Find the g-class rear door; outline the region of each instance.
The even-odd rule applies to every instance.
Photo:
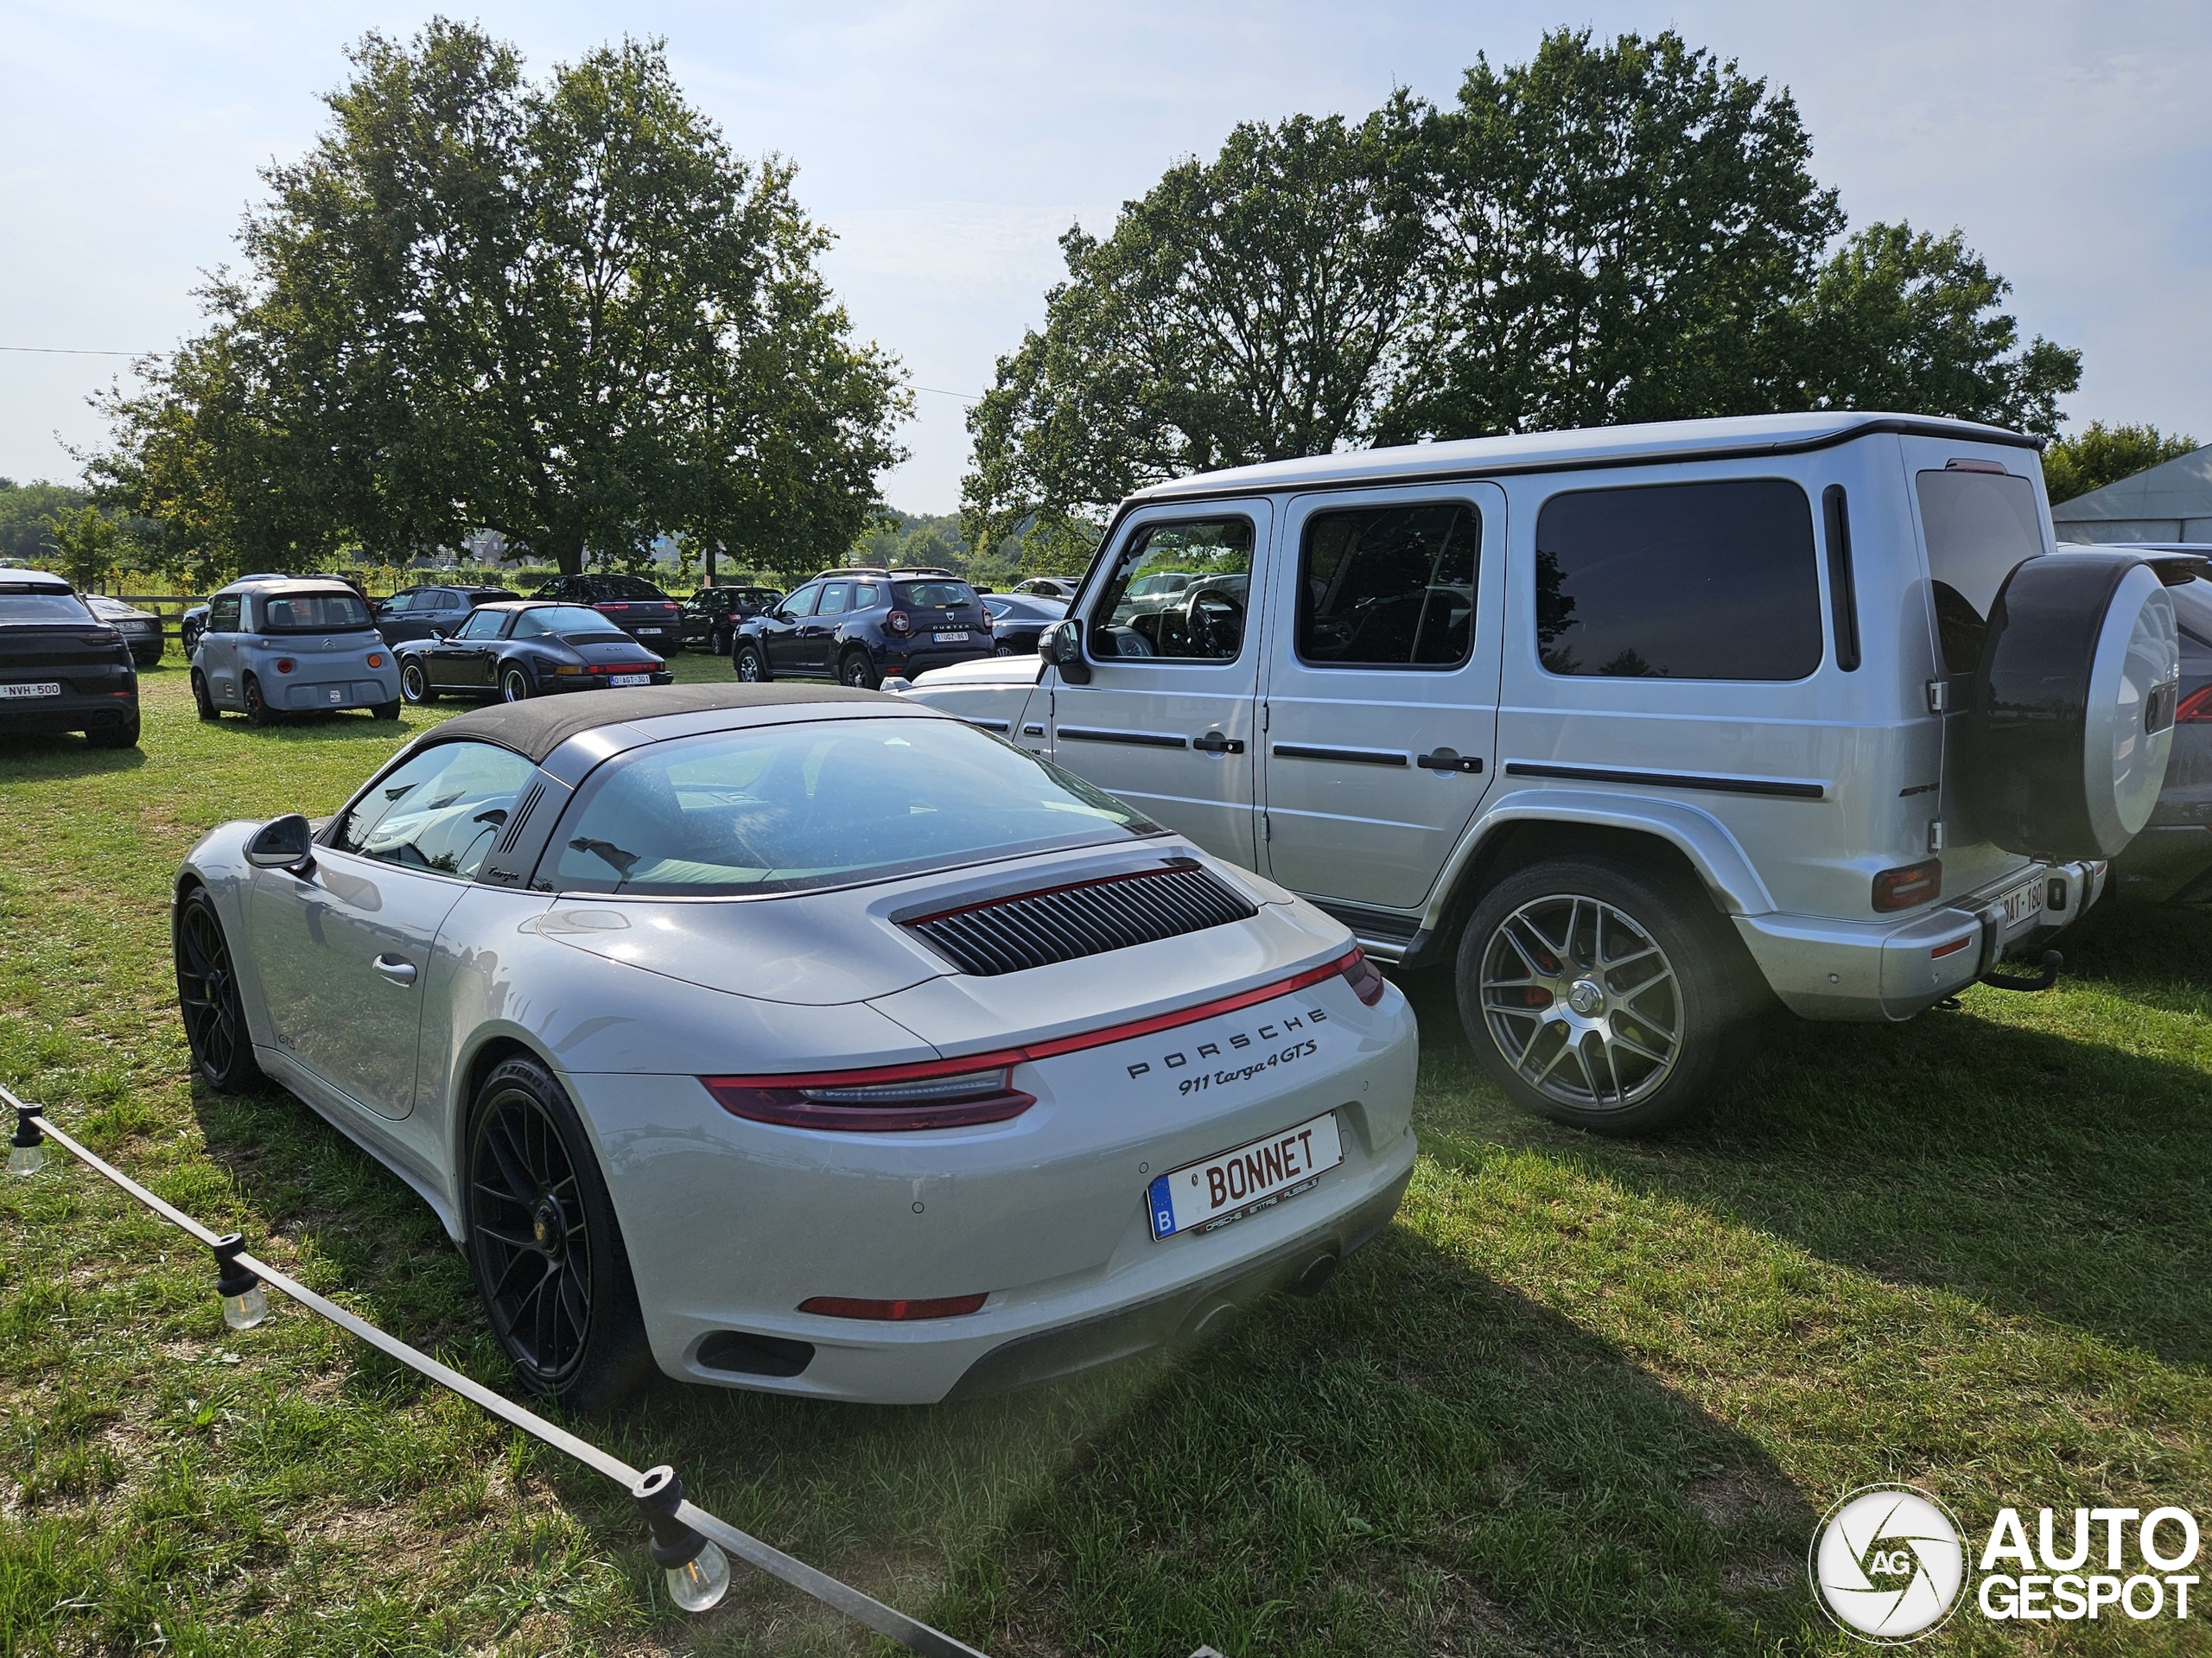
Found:
[[[1495,484],[1450,484],[1306,495],[1289,503],[1268,590],[1262,689],[1262,845],[1274,880],[1334,909],[1364,935],[1383,940],[1416,930],[1420,908],[1494,775],[1503,581],[1504,494]]]
[[[1252,603],[1262,589],[1272,510],[1266,499],[1144,508],[1127,519],[1084,608],[1083,646],[1091,670],[1088,683],[1072,684],[1058,676],[1050,696],[1052,753],[1058,762],[1217,854],[1255,868],[1255,708],[1261,645]]]

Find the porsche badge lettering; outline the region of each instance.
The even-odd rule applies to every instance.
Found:
[[[1325,1012],[1313,1007],[1302,1014],[1288,1014],[1249,1031],[1233,1032],[1217,1039],[1209,1039],[1185,1049],[1162,1054],[1158,1061],[1162,1069],[1177,1071],[1207,1059],[1232,1059],[1249,1050],[1274,1043],[1284,1043],[1309,1053],[1315,1051],[1311,1032],[1327,1020]],[[1151,1061],[1139,1061],[1128,1065],[1128,1074],[1133,1080],[1148,1074],[1154,1069]],[[1242,1067],[1225,1072],[1218,1081],[1236,1080],[1240,1070],[1248,1075],[1252,1068]],[[1265,1069],[1266,1060],[1255,1068]]]

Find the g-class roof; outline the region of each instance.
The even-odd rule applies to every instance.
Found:
[[[1202,473],[1157,485],[1129,498],[1134,505],[1179,499],[1461,477],[1785,454],[1826,448],[1872,434],[1892,431],[2040,450],[2039,440],[2005,429],[1943,417],[1874,412],[1823,411],[1657,422],[1499,436],[1337,453]]]

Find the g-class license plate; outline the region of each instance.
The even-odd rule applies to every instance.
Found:
[[[609,675],[608,684],[618,687],[645,685],[650,683],[650,676],[643,674]]]
[[[969,631],[959,631],[937,632],[932,634],[933,642],[943,644],[950,643],[967,643],[969,639]]]
[[[57,682],[0,683],[0,697],[29,698],[60,696],[62,686]]]
[[[1343,1161],[1341,1139],[1334,1113],[1328,1113],[1277,1134],[1182,1167],[1154,1179],[1147,1191],[1147,1207],[1153,1236],[1157,1242],[1183,1232],[1209,1232],[1313,1186],[1323,1172]]]
[[[2044,906],[2044,880],[2039,877],[2006,893],[2002,899],[2007,926],[2012,926],[2040,913]]]

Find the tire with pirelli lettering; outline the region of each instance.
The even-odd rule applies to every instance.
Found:
[[[1760,994],[1757,975],[1738,940],[1704,894],[1672,873],[1596,855],[1540,862],[1506,875],[1478,903],[1461,938],[1457,967],[1457,997],[1466,1034],[1485,1070],[1518,1105],[1556,1121],[1611,1136],[1653,1132],[1697,1104],[1746,1054]]]

